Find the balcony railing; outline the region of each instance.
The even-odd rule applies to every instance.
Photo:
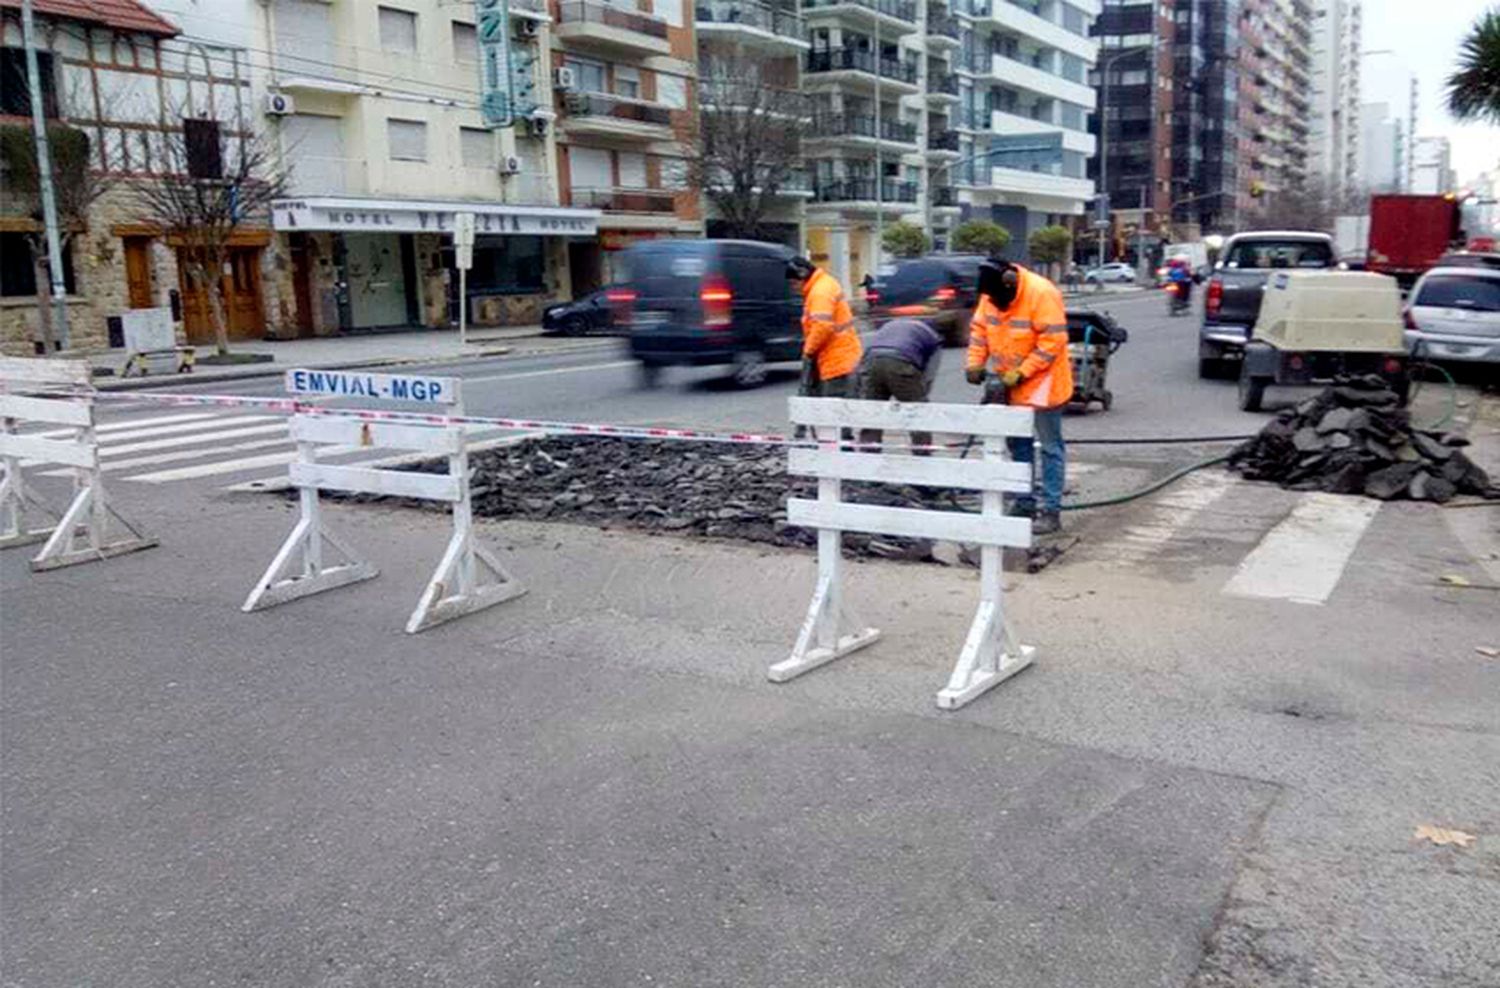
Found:
[[[814,191],[814,200],[822,203],[875,201],[877,188],[874,179],[846,179],[819,184]],[[880,201],[895,203],[915,203],[917,196],[917,184],[887,179],[880,183]]]
[[[872,51],[864,49],[837,48],[828,50],[808,52],[807,71],[811,73],[838,71],[858,71],[875,74],[878,61],[880,77],[915,85],[918,69],[915,64],[888,58],[877,58]]]
[[[955,0],[953,7],[956,13],[978,18],[987,18],[991,12],[991,0]]]
[[[909,144],[916,143],[916,125],[898,120],[882,118],[878,126],[874,115],[844,114],[815,117],[809,131],[811,137],[828,137],[849,136],[875,139],[878,130],[880,139]]]
[[[858,6],[910,23],[915,23],[917,19],[917,7],[914,0],[803,0],[803,12],[815,11],[819,9],[853,5]]]
[[[927,18],[927,34],[932,35],[938,35],[956,40],[960,40],[960,26],[956,17],[946,13],[930,14]]]
[[[641,103],[602,93],[569,93],[564,101],[568,116],[583,117],[605,117],[625,121],[666,126],[671,125],[671,112],[668,107]]]
[[[571,203],[574,207],[595,208],[609,211],[659,214],[674,212],[674,193],[668,190],[629,188],[575,188],[571,191]]]
[[[942,130],[929,132],[927,145],[929,150],[936,151],[947,151],[958,152],[960,148],[959,134],[955,131],[949,130]]]
[[[543,0],[509,0],[509,7],[511,11],[523,11],[548,16],[547,3]]]
[[[957,194],[957,190],[948,186],[934,187],[932,191],[933,203],[935,207],[946,207],[958,205]]]
[[[959,80],[957,75],[953,73],[937,73],[929,72],[928,81],[928,94],[941,94],[959,96]]]
[[[736,0],[697,0],[695,16],[696,22],[744,26],[758,29],[799,41],[805,41],[807,37],[806,27],[800,16],[793,12],[754,3],[741,3]]]
[[[668,23],[651,15],[589,0],[565,0],[559,6],[559,23],[593,23],[635,32],[663,40],[668,38]]]

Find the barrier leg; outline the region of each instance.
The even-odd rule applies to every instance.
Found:
[[[0,478],[0,549],[28,545],[47,540],[54,530],[58,516],[26,488],[18,457],[5,457],[0,463],[5,472]],[[29,528],[27,522],[28,510],[45,516],[53,523],[41,528]]]
[[[40,572],[90,561],[106,559],[156,546],[158,541],[144,536],[108,505],[100,470],[80,470],[73,500],[49,536],[41,551],[31,561],[31,570]],[[120,537],[111,537],[111,518],[130,534]],[[80,533],[86,538],[86,545],[79,545]]]
[[[842,557],[842,534],[839,530],[819,529],[818,582],[806,616],[790,657],[770,667],[767,677],[773,682],[784,682],[845,656],[878,640],[880,635],[879,629],[869,628],[847,635],[838,634],[843,616],[841,585]],[[835,478],[819,478],[819,500],[837,501],[841,493],[841,482]]]
[[[379,571],[373,565],[358,558],[353,551],[332,535],[322,524],[316,488],[304,487],[300,491],[301,517],[242,606],[242,611],[249,612],[376,577]],[[324,544],[342,554],[345,561],[333,566],[324,566]],[[304,460],[311,460],[310,450],[302,449]]]
[[[937,706],[950,711],[961,707],[1031,664],[1035,655],[1035,648],[1017,644],[1003,613],[1002,550],[999,546],[987,545],[981,547],[980,603],[961,652],[947,684],[937,695]],[[984,492],[981,498],[981,514],[999,519],[1003,513],[1003,496],[997,492]],[[1004,457],[1003,449],[998,440],[986,440],[984,456],[988,459]]]
[[[474,542],[471,505],[468,490],[468,464],[466,451],[462,451],[450,458],[450,472],[462,479],[460,500],[453,505],[453,534],[437,568],[427,585],[405,628],[408,633],[415,633],[443,622],[495,605],[522,595],[527,591],[504,567],[494,555]]]

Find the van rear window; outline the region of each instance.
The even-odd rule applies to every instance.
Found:
[[[1232,269],[1318,269],[1331,267],[1334,262],[1332,251],[1327,242],[1289,240],[1285,241],[1256,241],[1233,244],[1225,261],[1225,267]]]

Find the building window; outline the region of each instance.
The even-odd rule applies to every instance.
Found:
[[[426,124],[420,121],[404,120],[389,117],[387,121],[389,156],[391,160],[426,161]]]
[[[460,140],[461,160],[464,167],[493,168],[497,163],[494,136],[489,129],[460,127]]]
[[[616,95],[634,99],[639,98],[641,89],[640,73],[637,68],[625,66],[616,66],[614,70],[614,91]]]
[[[30,235],[22,232],[0,232],[0,297],[34,297],[37,291],[36,272],[28,239]],[[76,294],[76,283],[70,243],[63,250],[64,282],[69,295]]]
[[[451,24],[452,43],[456,60],[463,62],[476,63],[479,59],[478,52],[477,35],[475,25],[454,20]]]
[[[1088,20],[1083,11],[1069,3],[1064,2],[1059,5],[1061,9],[1061,24],[1069,32],[1082,36],[1086,36],[1088,31]]]
[[[417,48],[417,16],[414,12],[383,6],[377,8],[381,48],[387,51],[405,53],[415,53]]]
[[[605,79],[605,67],[603,63],[582,59],[570,55],[565,58],[565,65],[573,70],[577,88],[583,92],[608,93],[608,88]]]
[[[24,48],[0,48],[0,115],[31,117],[30,94]],[[50,52],[38,51],[38,72],[41,85],[44,117],[52,118],[59,116],[55,87],[53,57]]]
[[[479,237],[474,248],[473,266],[469,276],[470,291],[475,293],[524,294],[544,291],[545,257],[543,238],[534,236]]]
[[[1061,53],[1061,76],[1070,81],[1083,83],[1086,68],[1084,60],[1070,54]]]

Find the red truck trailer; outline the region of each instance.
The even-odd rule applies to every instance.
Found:
[[[1367,263],[1367,269],[1395,277],[1404,291],[1410,289],[1418,277],[1450,249],[1463,247],[1460,206],[1456,197],[1444,195],[1376,195],[1371,198]]]

